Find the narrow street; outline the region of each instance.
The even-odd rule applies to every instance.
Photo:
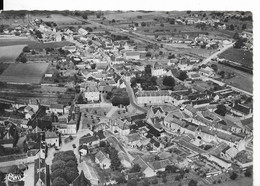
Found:
[[[147,112],[147,110],[145,108],[141,107],[136,103],[135,96],[133,90],[130,85],[130,82],[129,82],[125,80],[124,81],[126,85],[126,89],[128,93],[130,101],[130,104],[135,108],[138,110],[140,110],[142,112]]]

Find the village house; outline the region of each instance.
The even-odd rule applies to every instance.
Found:
[[[157,61],[153,66],[151,70],[152,77],[153,76],[160,77],[165,75],[167,72],[164,68],[164,65],[159,65]]]
[[[166,166],[171,164],[171,162],[167,159],[163,159],[165,160],[160,160],[154,161],[149,163],[152,167],[154,171],[158,172],[159,171],[165,171]]]
[[[78,177],[76,177],[74,181],[73,181],[71,185],[74,186],[91,186],[91,184],[89,180],[85,177],[83,170],[82,170]]]
[[[202,68],[199,70],[199,74],[203,76],[212,77],[214,77],[214,73],[215,74],[213,69],[207,66],[206,68]]]
[[[51,104],[48,110],[46,110],[46,113],[53,113],[61,115],[65,114],[64,113],[64,105],[60,104]]]
[[[89,146],[90,147],[92,147],[98,145],[100,141],[97,136],[85,135],[83,136],[79,139],[79,145],[83,145],[85,144]]]
[[[148,117],[152,118],[157,117],[161,118],[166,116],[166,114],[162,108],[163,107],[152,106],[148,112]]]
[[[125,52],[124,55],[125,59],[128,60],[134,59],[135,60],[139,60],[140,58],[140,53],[139,52],[131,51],[127,51],[129,52]]]
[[[241,116],[245,118],[243,119],[250,117],[251,117],[252,113],[252,109],[251,108],[246,106],[239,103],[237,104],[236,104],[232,107],[230,111],[235,114],[239,116]]]
[[[50,184],[50,174],[49,165],[46,164],[45,159],[39,158],[34,161],[34,186],[40,186],[38,185],[45,186],[49,186]]]
[[[111,160],[109,159],[107,154],[101,151],[99,151],[95,156],[95,161],[98,165],[99,163],[100,168],[103,169],[107,169],[109,168],[111,164]]]
[[[98,101],[100,100],[100,93],[97,87],[95,86],[88,86],[86,89],[85,94],[85,98],[89,101],[93,101],[91,102]]]
[[[123,165],[123,167],[127,168],[131,168],[131,162],[129,158],[126,153],[122,152],[124,151],[119,151],[121,152],[118,152],[118,156],[122,165]]]
[[[165,90],[161,90],[159,91],[138,91],[136,94],[137,103],[142,105],[147,104],[156,104],[171,103],[173,100],[173,98],[169,92],[170,91]]]
[[[153,169],[151,165],[150,165],[146,162],[144,160],[139,154],[132,162],[132,165],[137,164],[141,167],[141,172],[144,173],[145,177],[151,177],[156,175],[156,173]]]
[[[129,122],[126,120],[118,119],[114,119],[116,120],[110,120],[110,129],[113,133],[117,133],[121,136],[125,136],[129,134],[130,134],[130,127],[129,129],[130,122]]]
[[[46,133],[45,131],[45,140],[46,144],[50,146],[54,146],[58,147],[59,145],[59,139],[58,135],[54,132],[47,131]]]

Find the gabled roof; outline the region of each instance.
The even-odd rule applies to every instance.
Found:
[[[58,138],[57,134],[54,132],[47,131],[46,133],[45,131],[45,138],[47,139],[54,138]]]
[[[64,107],[64,105],[60,104],[51,104],[50,107],[52,109],[63,109]]]
[[[140,164],[138,165],[140,166],[142,171],[143,171],[148,167],[150,166],[144,161],[144,159],[140,156],[139,155],[132,161],[132,165],[136,164]]]
[[[134,134],[130,134],[126,136],[128,138],[128,142],[132,142],[140,140],[140,135],[137,133],[132,133]]]
[[[158,170],[164,168],[168,165],[170,165],[170,161],[167,159],[164,160],[156,161],[150,163],[154,170]]]
[[[46,180],[46,164],[44,159],[39,158],[35,160],[34,163],[34,185],[38,185],[37,184],[39,181],[40,179],[40,182],[45,183],[43,184],[47,185]]]
[[[72,183],[72,186],[91,186],[91,182],[86,178],[82,170],[80,174]]]
[[[152,107],[151,109],[154,115],[155,114],[158,112],[162,114],[163,113],[164,113],[163,109],[160,107]]]
[[[250,108],[245,106],[241,104],[237,104],[232,108],[235,110],[240,112],[244,114],[249,114],[251,109]]]
[[[97,158],[100,163],[101,163],[107,159],[109,159],[104,152],[100,151],[95,155],[96,160]]]
[[[99,140],[94,136],[84,136],[79,139],[79,144],[81,145],[85,143],[89,143]]]

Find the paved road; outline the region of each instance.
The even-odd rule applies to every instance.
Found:
[[[216,52],[211,55],[202,61],[199,65],[201,65],[205,64],[205,65],[212,60],[212,59],[217,57],[217,56],[233,46],[234,42],[232,43],[231,43],[223,47],[223,48]]]
[[[126,85],[126,89],[128,93],[130,101],[130,104],[135,108],[141,111],[142,112],[147,112],[147,110],[142,107],[139,106],[136,102],[135,96],[133,90],[130,85],[130,82],[125,80],[124,81]]]

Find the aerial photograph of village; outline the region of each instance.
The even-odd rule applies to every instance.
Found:
[[[159,11],[137,10],[133,11],[51,10],[8,10],[0,12],[0,186],[211,186],[253,186],[253,30],[252,11]]]

